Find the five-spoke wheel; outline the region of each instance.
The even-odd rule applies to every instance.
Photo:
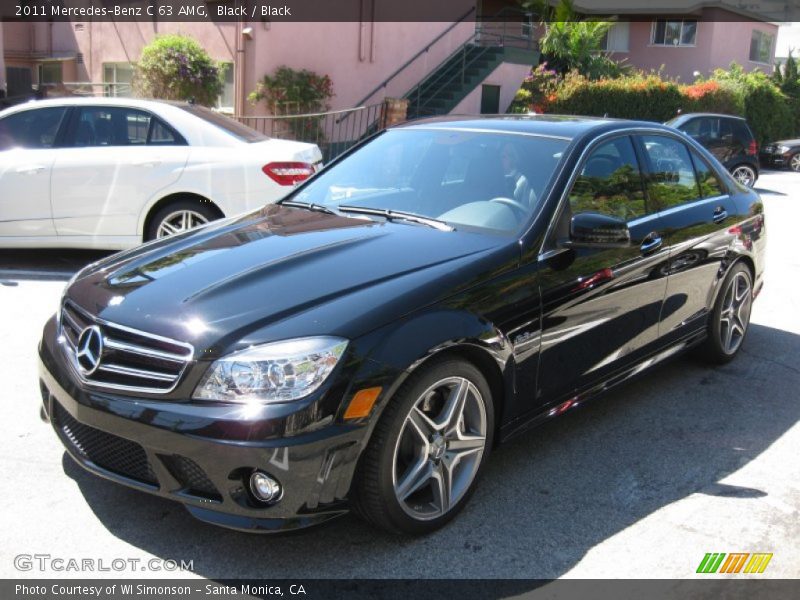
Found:
[[[389,531],[418,534],[431,531],[445,524],[462,509],[474,488],[482,467],[491,449],[494,424],[493,404],[489,385],[481,372],[472,364],[461,359],[449,358],[430,363],[413,374],[390,400],[381,417],[360,462],[354,488],[354,506],[361,515],[374,524]]]
[[[718,364],[730,361],[739,351],[748,329],[753,298],[753,284],[751,272],[743,262],[738,262],[730,270],[722,284],[709,322],[708,337],[703,346],[699,347],[700,356],[710,362]]]
[[[751,166],[742,164],[735,167],[731,173],[733,176],[739,183],[748,187],[753,187],[757,178],[756,172]]]
[[[220,217],[221,215],[210,202],[192,198],[187,198],[168,203],[157,211],[149,221],[145,239],[149,240],[171,236],[196,228]]]

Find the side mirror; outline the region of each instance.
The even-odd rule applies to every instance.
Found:
[[[597,213],[585,212],[573,215],[570,225],[570,240],[562,242],[562,246],[575,248],[579,247],[598,248],[621,248],[630,246],[631,241],[629,228],[624,220],[614,217]]]

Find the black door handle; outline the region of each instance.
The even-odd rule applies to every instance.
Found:
[[[663,240],[661,236],[656,232],[652,232],[645,237],[640,247],[640,250],[643,255],[646,255],[654,252],[660,248],[663,244]]]
[[[722,207],[717,207],[713,214],[712,219],[714,223],[720,223],[724,221],[728,216],[727,211]]]

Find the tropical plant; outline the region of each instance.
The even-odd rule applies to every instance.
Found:
[[[540,16],[540,24],[544,31],[539,41],[542,54],[553,69],[563,74],[573,70],[592,80],[620,76],[629,69],[626,65],[614,61],[604,49],[604,40],[615,21],[592,19],[581,19],[575,10],[572,0],[562,0],[554,7],[544,0],[523,0],[522,5]]]
[[[209,55],[196,40],[188,36],[177,34],[170,34],[157,37],[149,44],[143,48],[139,61],[135,64],[132,85],[136,96],[172,100],[191,100],[199,104],[210,106],[214,104],[223,89],[222,72],[219,64],[211,59]]]

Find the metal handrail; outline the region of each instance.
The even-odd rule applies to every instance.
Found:
[[[470,9],[427,44],[411,58],[388,77],[380,84],[356,104],[361,106],[376,93],[387,86],[389,82],[402,72],[421,56],[429,51],[431,47],[474,12],[477,10],[474,5]]]

